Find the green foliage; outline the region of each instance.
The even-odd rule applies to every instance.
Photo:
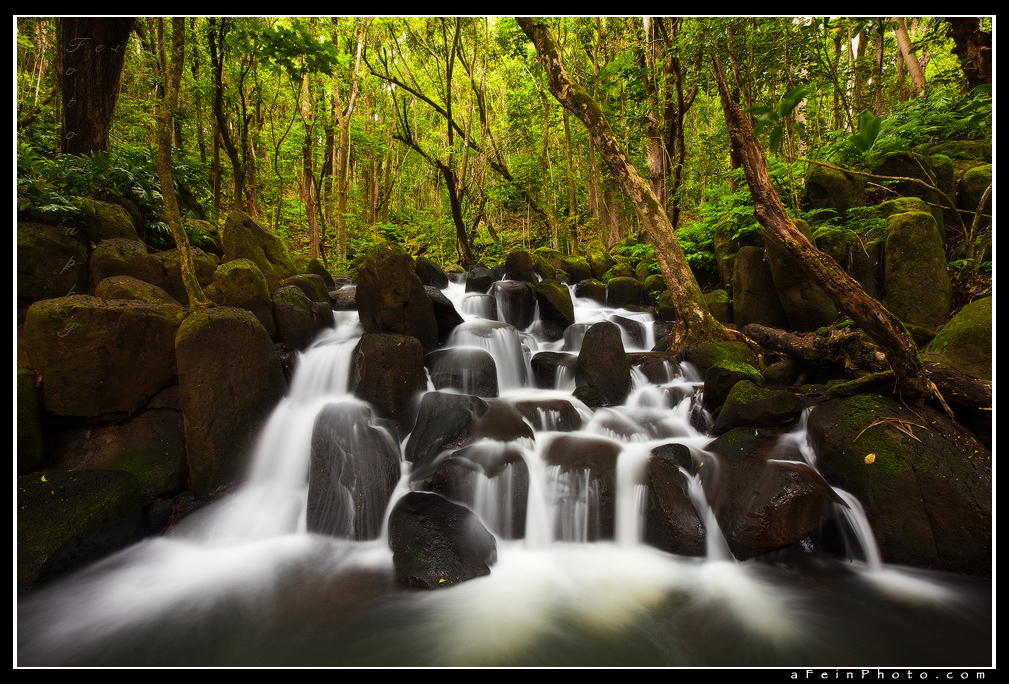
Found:
[[[804,134],[804,126],[787,118],[803,99],[809,96],[810,90],[805,86],[798,86],[785,94],[777,104],[769,106],[765,105],[746,108],[743,110],[755,115],[754,132],[759,135],[764,129],[770,129],[769,142],[772,151],[777,152],[786,128],[799,135]]]
[[[57,220],[73,220],[82,217],[81,199],[89,197],[99,198],[117,196],[130,199],[138,205],[143,216],[145,241],[153,247],[164,249],[175,247],[171,230],[161,217],[163,205],[160,182],[157,174],[155,153],[146,148],[109,153],[100,152],[87,155],[44,155],[31,145],[18,141],[18,164],[17,199],[19,212],[30,210]],[[197,165],[182,159],[173,164],[172,173],[176,188],[185,186],[204,196],[209,192],[202,170]]]
[[[287,74],[291,80],[300,83],[305,73],[320,73],[331,75],[339,60],[336,47],[329,38],[313,35],[308,26],[299,19],[294,19],[290,26],[280,23],[264,29],[257,34],[254,30],[246,28],[236,32],[234,39],[248,43],[262,61],[275,69]]]
[[[865,153],[872,149],[879,135],[884,116],[876,117],[869,110],[864,110],[859,118],[859,132],[852,136],[851,141],[861,153]]]

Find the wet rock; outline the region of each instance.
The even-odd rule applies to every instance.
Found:
[[[416,274],[412,258],[400,248],[389,244],[384,244],[371,247],[365,262],[358,271],[359,280],[356,293],[356,300],[362,325],[368,333],[392,333],[416,337],[425,348],[433,348],[438,343],[438,326],[430,298]]]
[[[885,306],[902,321],[930,330],[935,330],[948,319],[952,305],[952,287],[948,272],[941,238],[931,215],[917,212],[893,214],[887,221],[887,235],[885,249]]]
[[[814,408],[808,421],[809,441],[816,453],[817,463],[828,482],[850,492],[862,503],[879,545],[882,561],[984,576],[991,575],[992,514],[991,483],[992,453],[954,426],[946,415],[927,407],[910,410],[888,398],[872,395],[829,401]]]
[[[794,393],[782,390],[771,390],[756,386],[749,380],[744,379],[734,384],[717,417],[713,430],[714,434],[721,434],[735,427],[783,427],[794,423],[801,413],[803,406],[801,398]]]
[[[579,530],[565,530],[565,524],[573,524],[575,528],[583,527],[586,541],[614,538],[616,497],[615,470],[620,448],[616,443],[606,439],[578,434],[556,436],[544,450],[544,459],[549,465],[559,467],[551,484],[555,504],[560,509],[557,518],[560,529],[555,530],[556,538],[572,541],[578,539],[571,533]]]
[[[516,250],[509,253],[506,258],[505,265],[505,279],[509,280],[526,282],[535,286],[539,280],[536,274],[532,256],[527,251],[521,250]]]
[[[371,410],[364,406],[350,403],[327,404],[317,415],[313,428],[307,506],[307,528],[309,532],[358,540],[375,539],[381,534],[385,511],[399,478],[399,448],[387,433],[371,425]]]
[[[489,268],[482,264],[477,264],[466,273],[465,280],[465,291],[486,294],[490,288],[495,279]]]
[[[452,348],[433,352],[425,357],[425,363],[429,370],[431,380],[437,390],[449,388],[467,394],[483,397],[498,397],[498,389],[497,368],[492,356],[482,349],[466,348]]]
[[[520,400],[514,404],[515,408],[535,429],[545,431],[563,431],[568,432],[580,430],[582,423],[582,417],[569,401],[561,399]]]
[[[954,368],[974,377],[993,381],[992,366],[993,354],[992,339],[992,297],[987,297],[967,304],[947,323],[941,329],[938,334],[928,345],[925,350],[943,355]]]
[[[437,392],[428,392],[422,399],[415,427],[411,433],[405,449],[405,458],[413,464],[413,480],[429,477],[437,465],[439,458],[445,450],[454,450],[470,444],[474,441],[472,431],[477,419],[488,410],[488,404],[478,397]]]
[[[623,346],[619,330],[615,324],[608,322],[601,322],[593,325],[586,333],[575,367],[576,389],[575,396],[590,406],[615,405],[623,404],[631,390],[630,368]]]
[[[288,388],[271,337],[253,313],[244,309],[225,307],[215,307],[192,313],[180,326],[175,341],[181,402],[185,417],[185,429],[190,488],[199,495],[205,495],[238,477],[244,469],[254,440],[268,417]]]
[[[542,332],[549,340],[557,340],[562,338],[565,330],[575,322],[574,308],[569,289],[564,285],[555,280],[544,280],[537,286],[535,295],[542,324]]]
[[[273,339],[277,337],[277,328],[274,316],[274,302],[271,297],[265,277],[255,263],[247,259],[235,259],[219,266],[215,271],[212,284],[205,289],[205,293],[210,300],[219,305],[249,309],[257,318]]]
[[[473,578],[490,574],[490,567],[496,560],[496,541],[469,508],[452,502],[437,494],[426,492],[410,492],[399,500],[390,515],[389,530],[389,544],[393,552],[393,560],[397,582],[407,586],[426,589],[433,589],[450,586]]]
[[[244,212],[236,210],[227,216],[222,232],[222,238],[225,262],[241,258],[249,259],[257,265],[267,280],[269,291],[273,294],[280,286],[281,280],[297,273],[297,269],[285,243]]]
[[[607,282],[606,289],[606,305],[615,308],[621,308],[630,305],[638,305],[641,301],[641,287],[639,282],[633,277],[614,277]]]
[[[433,287],[440,289],[445,289],[448,285],[448,275],[439,266],[422,256],[416,258],[415,267],[416,272],[423,285]]]
[[[456,310],[453,304],[439,288],[425,285],[425,290],[430,298],[437,325],[439,342],[444,342],[455,328],[464,322],[463,318]]]
[[[602,305],[606,304],[606,284],[598,280],[589,279],[578,281],[574,289],[574,296],[577,298],[583,298],[590,299]]]
[[[538,389],[556,389],[558,374],[562,368],[573,374],[573,368],[577,359],[577,355],[565,352],[554,352],[546,351],[537,353],[532,357],[531,364],[535,385]]]
[[[490,294],[494,295],[497,301],[497,309],[500,320],[510,324],[518,330],[524,330],[532,324],[536,311],[536,291],[534,285],[523,281],[505,280],[494,282],[490,289]]]
[[[427,388],[427,379],[424,368],[423,353],[419,340],[411,336],[382,333],[365,333],[361,338],[353,354],[349,389],[359,398],[369,403],[380,417],[396,420],[401,426],[409,424],[414,414],[417,396]]]
[[[644,534],[645,543],[673,554],[687,556],[704,556],[706,551],[704,526],[688,493],[688,481],[681,468],[689,472],[693,471],[689,449],[681,444],[667,444],[654,449],[646,467],[644,484],[648,487],[649,497],[645,515]]]
[[[46,581],[81,567],[140,540],[144,534],[140,485],[131,474],[119,471],[47,469],[24,475],[17,479],[17,591],[20,596]]]

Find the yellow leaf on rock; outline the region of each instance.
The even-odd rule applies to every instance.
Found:
[[[866,455],[864,461],[867,465],[873,464],[877,456],[873,453],[869,453],[871,454]]]

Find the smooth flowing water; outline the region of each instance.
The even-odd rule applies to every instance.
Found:
[[[691,498],[706,529],[707,558],[685,558],[643,545],[646,492],[642,473],[654,447],[679,442],[704,459],[716,460],[703,450],[710,438],[696,430],[698,379],[686,369],[667,367],[665,381],[655,385],[638,372],[626,405],[592,411],[572,397],[573,375],[558,372],[555,389],[532,389],[531,356],[538,351],[576,351],[586,325],[556,343],[503,323],[486,320],[492,309],[488,296],[465,295],[459,284],[445,291],[467,322],[455,332],[450,345],[483,349],[495,358],[502,401],[561,399],[570,402],[583,424],[576,433],[563,429],[566,418],[554,409],[540,409],[529,423],[535,436],[507,443],[485,440],[473,446],[494,455],[517,451],[529,472],[524,523],[515,514],[519,469],[508,463],[491,477],[478,476],[473,509],[498,539],[498,559],[489,576],[431,592],[398,587],[385,535],[368,543],[306,533],[307,474],[314,417],[329,403],[361,404],[346,391],[351,355],[361,331],[355,314],[338,313],[335,329],[321,336],[301,358],[289,392],[265,426],[244,484],[231,496],[191,515],[166,536],[149,539],[17,601],[17,664],[22,665],[427,666],[472,665],[537,666],[727,666],[984,665],[992,663],[990,582],[883,565],[857,502],[844,492],[858,544],[850,560],[786,550],[745,564],[732,559],[698,478],[685,471]],[[563,472],[543,459],[552,442],[570,435],[591,436],[618,451],[613,541],[595,541],[602,526],[598,486],[583,469]],[[619,318],[627,350],[649,350],[654,343],[649,317],[577,300],[577,323]],[[789,436],[814,468],[802,424]],[[409,467],[404,461],[403,476],[389,508],[409,487]]]

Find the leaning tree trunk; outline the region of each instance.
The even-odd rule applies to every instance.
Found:
[[[165,96],[158,113],[157,122],[158,147],[157,166],[166,216],[180,254],[182,279],[191,308],[203,307],[210,304],[198,281],[191,255],[189,242],[183,226],[176,198],[171,171],[171,144],[173,115],[177,105],[184,55],[185,18],[173,18],[173,26],[171,63],[165,79]],[[164,22],[163,18],[159,18],[159,22]]]
[[[133,17],[113,18],[71,17],[57,19],[58,47],[56,66],[62,98],[62,152],[68,154],[87,154],[92,152],[107,151],[112,118],[120,86],[120,79],[129,36],[134,24]]]
[[[867,295],[859,283],[852,278],[831,258],[818,250],[790,219],[770,179],[763,154],[748,120],[731,97],[718,58],[713,56],[716,79],[733,148],[741,159],[754,203],[754,214],[767,236],[779,244],[798,261],[807,274],[880,346],[896,375],[900,390],[905,400],[920,403],[933,394],[926,376],[914,342],[900,321],[878,302]]]
[[[649,183],[640,173],[623,151],[603,112],[583,87],[573,81],[562,65],[559,52],[548,28],[536,19],[516,18],[519,24],[535,45],[547,74],[550,90],[560,103],[584,122],[596,146],[631,202],[643,230],[654,246],[657,259],[677,312],[675,343],[682,344],[719,339],[744,339],[741,334],[723,327],[711,314],[674,233],[669,218],[653,193]]]

